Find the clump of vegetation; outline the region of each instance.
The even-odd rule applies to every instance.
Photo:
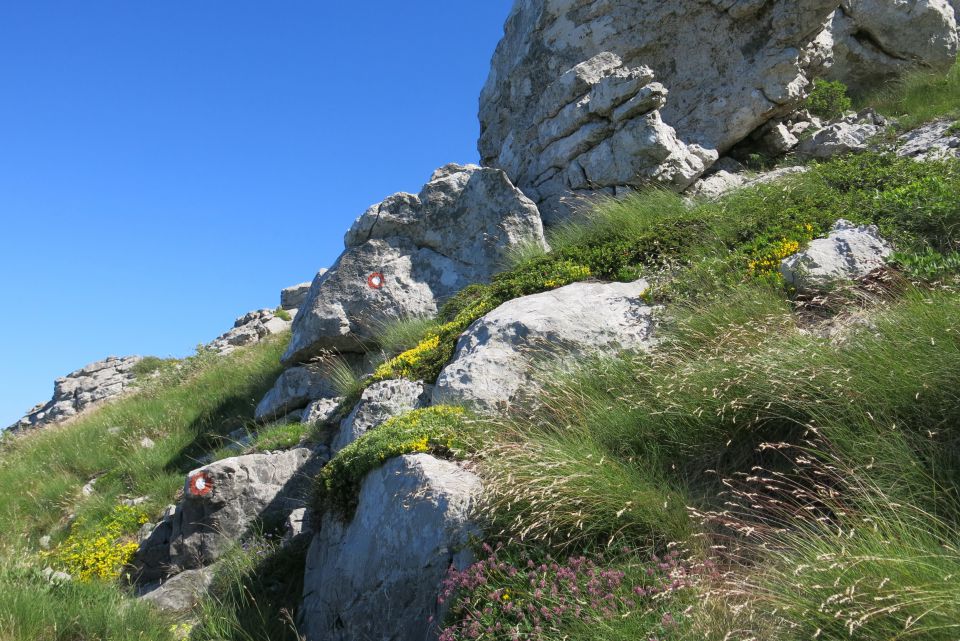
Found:
[[[50,553],[44,553],[43,557],[78,580],[85,581],[96,579],[110,580],[118,578],[122,569],[131,559],[138,547],[135,535],[140,527],[149,520],[147,513],[136,507],[116,505],[110,515],[94,524],[90,524],[81,516],[73,524],[71,533],[63,543]]]
[[[847,93],[847,88],[845,84],[839,81],[829,81],[822,79],[815,79],[814,85],[805,102],[806,109],[814,115],[830,120],[838,118],[851,108],[852,102]]]
[[[701,571],[680,560],[680,552],[674,549],[661,557],[640,555],[626,547],[610,559],[602,552],[571,557],[564,561],[553,559],[549,553],[535,560],[527,550],[483,544],[484,558],[461,571],[452,567],[444,584],[440,602],[451,601],[451,624],[440,633],[440,641],[455,641],[463,639],[527,639],[536,641],[557,638],[608,639],[607,630],[613,620],[619,629],[629,626],[635,636],[629,637],[625,633],[616,638],[650,639],[681,639],[689,626],[683,612],[695,596],[693,588]]]
[[[290,422],[266,426],[257,432],[250,447],[254,451],[259,452],[290,449],[297,446],[308,436],[310,431],[309,426],[298,422]]]
[[[893,81],[862,100],[863,106],[873,106],[881,113],[897,119],[899,130],[909,130],[937,118],[960,118],[960,64],[955,64],[947,74],[940,74],[921,69],[898,80]]]
[[[381,351],[385,361],[415,347],[423,341],[426,336],[433,334],[439,329],[440,323],[434,318],[430,316],[412,316],[403,318],[395,318],[383,323],[377,328],[376,335],[377,346]]]
[[[315,482],[314,507],[318,513],[330,510],[348,519],[354,512],[361,482],[369,472],[381,466],[389,459],[406,454],[427,452],[446,457],[461,456],[471,449],[466,433],[466,413],[460,408],[439,405],[412,411],[390,419],[341,450],[319,473]]]
[[[163,359],[153,356],[146,356],[133,365],[132,372],[137,379],[140,380],[148,379],[163,370],[170,368],[178,362],[177,359]]]
[[[301,641],[294,619],[296,609],[302,599],[306,551],[309,541],[301,538],[283,546],[275,533],[263,532],[251,536],[228,552],[217,564],[218,570],[211,587],[209,597],[202,601],[197,613],[199,621],[191,630],[190,639],[194,641],[222,641],[226,639],[261,639],[273,641]]]
[[[282,320],[289,322],[293,320],[291,314],[280,306],[279,306],[273,311],[274,315]]]
[[[931,282],[960,273],[960,252],[955,251],[942,254],[928,247],[921,252],[897,252],[892,257],[891,262],[896,265],[912,278]]]

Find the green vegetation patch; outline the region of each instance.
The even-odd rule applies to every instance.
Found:
[[[955,64],[947,74],[938,74],[922,69],[890,83],[873,94],[865,97],[862,101],[863,106],[873,106],[881,113],[898,119],[898,129],[909,130],[938,118],[960,118],[960,64]]]
[[[805,101],[804,105],[812,114],[828,120],[838,118],[851,108],[852,102],[847,93],[847,88],[845,84],[839,81],[829,81],[821,79],[815,79],[813,88]]]
[[[40,555],[57,568],[63,570],[79,581],[89,581],[95,579],[113,580],[119,577],[122,569],[131,559],[138,548],[135,535],[141,526],[149,521],[149,515],[140,508],[122,505],[115,505],[110,515],[95,524],[88,524],[82,516],[72,525],[71,533],[63,543],[54,550]]]
[[[258,431],[254,438],[250,449],[259,452],[278,450],[287,450],[297,446],[309,435],[310,430],[308,426],[298,422],[293,422],[267,426]]]
[[[315,482],[314,505],[317,514],[330,510],[349,520],[356,507],[361,483],[369,472],[381,466],[389,459],[406,454],[428,452],[439,456],[450,457],[461,456],[473,448],[466,437],[466,413],[460,408],[439,405],[412,411],[388,420],[344,448],[321,470]]]

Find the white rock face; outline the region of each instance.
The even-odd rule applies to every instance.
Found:
[[[829,60],[833,42],[823,26],[837,5],[836,0],[681,0],[673,2],[658,0],[517,0],[506,23],[480,103],[481,138],[478,144],[483,164],[503,168],[514,183],[537,203],[548,222],[565,211],[561,199],[569,192],[616,192],[645,182],[658,182],[682,190],[722,153],[773,117],[787,114],[802,99],[810,78]]]
[[[841,154],[865,151],[869,147],[871,139],[882,131],[882,127],[870,122],[853,122],[841,121],[829,125],[818,131],[811,137],[801,142],[796,149],[797,155],[805,158],[824,159]]]
[[[280,376],[272,388],[259,403],[255,411],[255,420],[262,422],[279,418],[308,405],[312,401],[333,399],[338,395],[329,379],[327,367],[321,363],[310,363],[285,370]]]
[[[806,173],[809,169],[803,166],[790,166],[762,172],[750,172],[741,164],[730,158],[724,158],[713,166],[710,173],[699,180],[687,191],[688,195],[711,199],[716,199],[733,191],[758,185],[777,181],[788,176]]]
[[[266,454],[254,454],[221,460],[193,471],[186,478],[183,500],[161,520],[141,544],[132,563],[133,575],[142,584],[186,570],[203,567],[215,561],[232,543],[242,538],[256,518],[281,520],[294,510],[304,505],[312,478],[325,461],[307,448],[296,448],[288,451]]]
[[[281,290],[280,304],[281,308],[288,311],[293,310],[298,310],[305,300],[311,286],[311,282],[305,282]],[[315,277],[320,277],[328,270],[320,269]]]
[[[292,325],[292,321],[287,321],[277,316],[273,310],[267,309],[263,309],[250,312],[236,319],[233,328],[207,345],[208,348],[222,354],[228,354],[237,348],[254,344],[259,342],[268,336],[289,330]]]
[[[187,612],[205,596],[215,576],[215,566],[184,571],[168,580],[145,586],[138,596],[145,601],[150,602],[160,609],[172,612]]]
[[[915,158],[919,160],[953,158],[960,156],[960,135],[950,129],[954,121],[946,120],[939,120],[921,126],[900,136],[897,141],[898,147],[896,153],[901,156]]]
[[[396,457],[368,475],[363,483],[355,516],[348,525],[326,514],[307,554],[300,632],[310,641],[354,641],[365,638],[381,641],[427,641],[437,638],[437,626],[444,613],[436,602],[450,564],[462,569],[473,562],[466,547],[469,535],[478,533],[470,521],[470,511],[481,489],[479,478],[452,463],[421,454]]]
[[[19,421],[7,429],[12,433],[27,429],[36,428],[65,420],[91,407],[118,396],[130,387],[135,381],[134,367],[143,358],[139,356],[111,357],[92,363],[55,381],[53,398],[48,402],[34,407]]]
[[[828,237],[813,240],[806,249],[783,260],[780,269],[785,281],[793,285],[801,292],[814,292],[827,290],[838,283],[861,278],[885,264],[885,260],[892,252],[890,246],[879,234],[875,226],[858,226],[842,219],[836,222]]]
[[[502,412],[522,393],[536,393],[531,387],[531,378],[537,358],[574,359],[579,356],[626,349],[644,350],[653,345],[653,309],[642,301],[642,296],[649,286],[643,279],[630,283],[575,283],[555,290],[513,300],[505,303],[471,325],[459,340],[453,360],[442,370],[434,389],[433,404],[465,404],[480,412],[493,413]]]
[[[300,421],[303,425],[317,426],[329,424],[336,414],[340,404],[343,400],[342,396],[333,398],[324,398],[313,401],[304,408]]]
[[[392,318],[434,314],[441,302],[468,284],[487,281],[500,267],[510,247],[531,242],[545,248],[542,226],[536,207],[499,170],[474,166],[448,165],[436,171],[418,195],[398,193],[373,206],[355,221],[345,238],[346,250],[327,273],[315,279],[294,323],[292,340],[283,360],[287,363],[302,361],[323,349],[362,351],[385,321]]]
[[[365,389],[360,400],[349,415],[341,423],[340,429],[330,446],[334,454],[354,441],[366,432],[378,426],[390,418],[407,411],[429,406],[433,386],[426,385],[421,381],[413,382],[403,379],[377,382]]]
[[[845,0],[833,16],[830,27],[834,42],[833,56],[834,62],[828,76],[841,80],[855,91],[871,91],[883,82],[919,66],[938,71],[945,71],[955,62],[958,46],[957,22],[954,9],[947,0]]]

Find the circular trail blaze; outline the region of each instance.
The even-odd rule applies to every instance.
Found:
[[[189,482],[189,491],[194,496],[204,496],[210,493],[213,488],[213,478],[206,472],[200,472],[190,477]]]
[[[369,275],[367,279],[367,283],[370,288],[375,289],[381,289],[385,282],[385,278],[382,272],[374,272]]]

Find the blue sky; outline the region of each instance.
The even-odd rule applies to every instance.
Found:
[[[281,287],[308,280],[340,254],[344,230],[367,206],[396,191],[417,191],[434,169],[448,162],[477,162],[477,100],[512,0],[452,3],[447,0],[351,2],[220,0],[155,2],[32,0],[0,3],[0,302],[5,323],[0,335],[0,428],[14,421],[33,404],[50,398],[54,378],[107,355],[144,354],[182,357],[229,328],[236,317],[249,310],[277,305]]]

